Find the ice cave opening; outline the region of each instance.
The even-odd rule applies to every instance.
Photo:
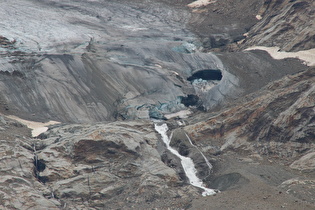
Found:
[[[191,75],[193,76],[188,77],[187,80],[189,81],[193,81],[198,79],[207,80],[221,80],[222,78],[222,74],[221,70],[209,69],[204,69],[206,70],[201,70],[196,72]]]

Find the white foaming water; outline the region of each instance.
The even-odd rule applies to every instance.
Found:
[[[212,165],[205,156],[202,152],[197,146],[193,144],[189,136],[185,133],[185,134],[191,145],[197,149],[203,157],[205,161],[209,168],[209,170],[211,170],[213,166]]]
[[[196,176],[197,171],[191,158],[180,155],[177,150],[173,149],[169,144],[171,139],[167,136],[168,126],[165,124],[159,125],[155,124],[155,129],[162,137],[163,142],[166,144],[168,150],[181,159],[181,163],[185,172],[185,173],[189,180],[190,184],[196,187],[203,189],[204,191],[202,194],[203,196],[212,195],[216,193],[213,189],[206,188],[201,180]]]

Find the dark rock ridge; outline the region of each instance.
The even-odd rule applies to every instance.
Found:
[[[3,71],[1,85],[2,91],[1,98],[2,104],[6,104],[9,109],[2,107],[2,111],[11,114],[16,114],[25,118],[30,118],[29,113],[36,113],[37,118],[41,120],[47,119],[53,119],[65,122],[84,122],[112,120],[120,116],[125,119],[148,118],[149,112],[145,107],[158,107],[164,103],[161,113],[167,113],[179,111],[184,107],[177,98],[189,94],[196,94],[192,85],[183,78],[190,75],[191,69],[210,68],[217,66],[219,61],[215,55],[198,53],[191,55],[180,54],[167,49],[158,49],[157,55],[152,55],[152,59],[145,64],[141,61],[145,55],[137,55],[139,64],[123,64],[112,61],[107,51],[98,51],[97,53],[106,55],[102,59],[98,58],[98,54],[87,52],[81,55],[40,55],[36,56],[26,55],[14,57],[10,56],[3,57],[7,62]],[[174,58],[164,58],[154,61],[153,57],[158,57],[158,55],[169,54]],[[205,91],[203,100],[207,101],[209,91]],[[128,59],[127,54],[140,54],[136,52],[127,52],[124,62]],[[155,63],[166,64],[163,68],[157,67]],[[123,53],[111,49],[109,54]],[[177,66],[166,66],[175,62]],[[233,80],[227,73],[226,79]],[[14,62],[17,58],[22,59]],[[228,86],[225,91],[229,92]],[[234,85],[238,85],[235,80]],[[55,113],[62,113],[61,115]]]
[[[315,2],[312,0],[284,0],[280,1],[272,0],[265,0],[262,7],[258,13],[262,18],[256,25],[251,28],[248,35],[245,46],[259,45],[266,46],[278,46],[281,50],[288,51],[295,51],[311,49],[315,47]]]
[[[222,0],[218,1],[212,1],[212,3],[206,6],[198,8],[191,8],[192,16],[189,22],[189,27],[197,34],[201,41],[204,49],[208,50],[229,49],[229,45],[232,43],[236,43],[241,40],[245,38],[244,34],[248,32],[258,21],[255,17],[258,13],[259,10],[262,5],[262,1],[258,0]]]
[[[233,51],[257,45],[262,46],[277,46],[284,51],[297,51],[311,49],[315,47],[315,23],[314,19],[315,11],[315,3],[311,0],[295,0],[297,1],[286,0],[276,1],[278,0],[252,1],[247,0],[245,1],[221,0],[210,4],[204,7],[193,9],[192,17],[190,21],[190,26],[198,35],[203,45],[206,50]]]

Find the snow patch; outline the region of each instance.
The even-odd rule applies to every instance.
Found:
[[[167,118],[165,119],[170,119],[176,117],[182,118],[180,119],[186,118],[191,114],[193,113],[189,110],[182,110],[180,111],[175,113],[167,114],[163,115]]]
[[[272,58],[276,59],[295,58],[297,58],[303,61],[303,64],[309,66],[315,66],[315,48],[312,49],[295,52],[290,52],[280,51],[280,48],[278,47],[270,47],[258,46],[255,46],[248,48],[244,51],[255,50],[263,50],[269,53]]]
[[[25,125],[29,128],[32,129],[32,137],[36,137],[42,133],[46,132],[48,129],[48,127],[46,126],[57,124],[61,123],[60,122],[54,121],[50,121],[45,123],[41,122],[30,121],[23,119],[22,119],[18,117],[13,115],[8,115],[10,116],[5,116],[11,119],[15,120]]]
[[[193,2],[189,4],[188,3],[188,7],[193,8],[195,8],[209,5],[209,4],[217,2],[214,0],[198,0]]]

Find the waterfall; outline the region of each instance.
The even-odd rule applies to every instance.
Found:
[[[181,161],[181,163],[186,175],[189,180],[190,184],[196,187],[203,189],[204,191],[202,194],[203,196],[212,195],[216,193],[213,189],[210,189],[205,187],[203,182],[196,176],[197,171],[193,162],[191,158],[180,155],[178,151],[172,148],[170,145],[171,137],[170,139],[167,135],[168,127],[166,124],[159,125],[155,124],[155,129],[162,137],[163,142],[166,144],[168,150],[178,157]],[[209,163],[211,167],[212,167],[210,163]]]
[[[202,152],[197,146],[193,144],[189,136],[185,133],[186,136],[192,146],[196,148],[203,157],[205,161],[208,166],[210,171],[212,170],[213,166],[212,165],[205,156]]]

